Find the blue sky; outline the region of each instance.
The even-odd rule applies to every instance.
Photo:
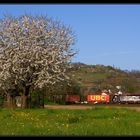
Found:
[[[33,15],[47,15],[56,19],[61,20],[65,24],[71,26],[74,31],[76,35],[77,40],[74,46],[75,50],[79,50],[79,52],[72,61],[76,62],[80,62],[88,64],[94,64],[92,65],[98,64],[114,66],[123,70],[140,70],[140,61],[139,63],[140,53],[140,5],[132,4],[107,4],[78,4],[35,4],[15,4],[17,5],[9,4],[0,4],[0,18],[4,18],[4,14],[10,14],[14,16],[18,16],[27,13]]]

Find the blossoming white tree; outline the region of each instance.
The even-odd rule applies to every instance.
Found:
[[[65,26],[59,22],[47,17],[36,17],[25,15],[17,18],[11,17],[6,17],[0,21],[0,86],[7,95],[10,95],[7,97],[11,97],[12,93],[11,91],[15,90],[19,87],[23,88],[23,97],[22,108],[28,108],[27,99],[30,93],[29,91],[31,87],[36,88],[42,88],[47,85],[54,84],[65,79],[68,79],[67,70],[71,67],[70,63],[72,57],[76,54],[71,47],[75,41],[75,37],[70,27]]]

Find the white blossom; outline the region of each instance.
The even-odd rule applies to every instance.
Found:
[[[58,22],[52,20],[49,18],[39,17],[21,16],[23,17],[15,18],[11,17],[7,17],[3,20],[0,21],[0,87],[8,89],[15,85],[13,84],[25,86],[30,85],[33,87],[37,87],[41,88],[48,84],[53,84],[60,80],[68,79],[67,73],[67,69],[70,67],[69,63],[71,60],[71,58],[75,53],[72,52],[70,47],[74,42],[74,36],[70,28],[63,26]]]

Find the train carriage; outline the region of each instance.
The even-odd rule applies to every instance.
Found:
[[[132,104],[136,103],[138,103],[136,104],[140,103],[140,95],[121,95],[119,98],[120,102],[123,103],[134,103]]]
[[[108,95],[87,95],[87,102],[90,103],[109,103],[110,101],[110,96]]]

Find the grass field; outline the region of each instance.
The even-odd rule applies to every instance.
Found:
[[[122,108],[112,108],[96,107],[92,109],[82,110],[64,110],[56,109],[58,110],[44,109],[31,109],[23,110],[19,109],[15,110],[11,110],[1,109],[0,112],[0,136],[139,136],[140,134],[140,112],[136,112],[135,110],[126,109]]]

